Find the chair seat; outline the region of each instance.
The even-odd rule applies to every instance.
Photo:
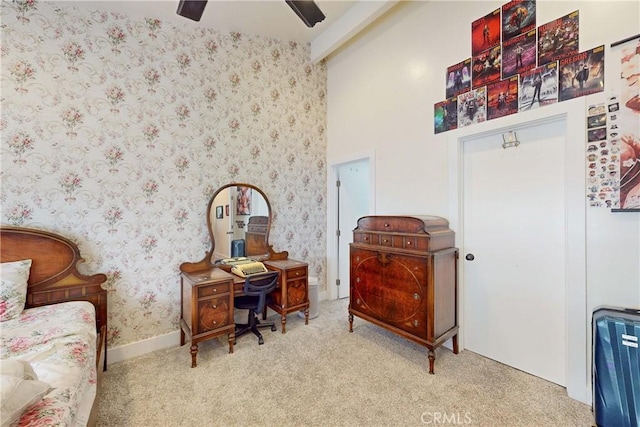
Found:
[[[240,309],[250,309],[255,308],[258,302],[259,298],[258,296],[239,296],[234,298],[234,304],[235,308]],[[272,300],[270,295],[266,295],[265,305],[271,304]]]

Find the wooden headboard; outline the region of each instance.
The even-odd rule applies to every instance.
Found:
[[[78,272],[76,265],[84,261],[79,252],[77,245],[65,238],[56,234],[35,229],[6,226],[0,226],[0,262],[8,262],[26,259],[31,259],[32,263],[28,283],[26,308],[69,301],[84,300],[91,302],[96,308],[97,331],[105,333],[107,322],[107,291],[101,288],[101,284],[105,282],[107,278],[105,274],[97,274],[90,276],[86,276]]]

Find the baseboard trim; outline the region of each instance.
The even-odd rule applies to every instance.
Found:
[[[179,344],[180,336],[179,338],[180,331],[176,331],[167,334],[113,348],[107,350],[107,363],[110,364],[122,361],[136,357],[158,350],[173,346]],[[328,291],[321,291],[318,296],[318,300],[321,301],[327,300],[329,295]]]
[[[114,363],[125,360],[179,344],[180,340],[180,331],[176,331],[167,334],[139,341],[110,349],[107,350],[108,355],[107,359],[108,365]]]

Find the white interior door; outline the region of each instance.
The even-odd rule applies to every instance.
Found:
[[[345,298],[349,296],[349,244],[353,242],[353,235],[352,231],[356,226],[359,218],[369,213],[370,174],[369,165],[369,158],[343,164],[337,168],[337,177],[340,182],[338,189],[338,228],[340,232],[338,239],[338,277],[340,281],[338,288],[338,298]]]
[[[564,386],[566,382],[567,339],[566,334],[565,231],[566,224],[564,184],[565,120],[559,120],[520,129],[516,132],[521,143],[518,147],[503,149],[501,133],[463,142],[463,234],[464,316],[465,348],[500,362]]]

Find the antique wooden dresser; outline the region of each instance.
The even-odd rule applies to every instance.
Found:
[[[350,284],[349,329],[352,333],[354,315],[371,322],[428,348],[429,372],[434,374],[435,349],[449,339],[453,338],[453,352],[458,354],[457,293],[457,266],[458,250],[454,246],[454,232],[448,228],[448,220],[433,216],[366,216],[359,219],[353,235],[353,242],[350,246]]]

